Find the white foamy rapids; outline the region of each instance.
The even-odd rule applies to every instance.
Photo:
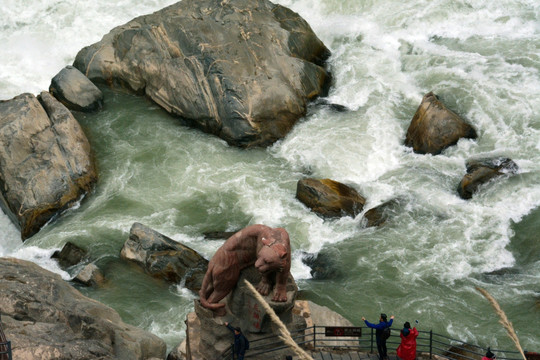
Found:
[[[54,252],[61,249],[44,249],[34,246],[26,246],[28,247],[21,248],[9,255],[19,259],[30,261],[37,264],[43,268],[50,271],[58,274],[65,280],[71,280],[72,277],[66,272],[60,268],[57,261],[51,258]]]
[[[22,247],[22,242],[19,231],[12,222],[10,218],[1,211],[0,212],[0,257],[7,256],[13,253],[17,249]]]
[[[48,90],[52,78],[67,65],[71,65],[78,51],[84,47],[97,42],[114,27],[121,25],[137,16],[153,12],[175,2],[171,0],[143,0],[135,2],[128,0],[110,2],[102,0],[82,3],[76,0],[57,1],[53,0],[37,0],[32,2],[32,6],[18,0],[3,0],[0,15],[0,42],[2,46],[0,50],[0,99],[8,99],[25,92],[36,94],[43,90]]]

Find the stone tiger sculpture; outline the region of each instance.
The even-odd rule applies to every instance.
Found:
[[[206,308],[213,310],[216,314],[221,316],[225,314],[225,304],[218,302],[228,295],[231,290],[235,287],[240,275],[241,270],[252,265],[262,274],[262,279],[256,288],[259,293],[264,296],[268,295],[272,289],[272,284],[275,283],[274,295],[271,301],[282,302],[287,301],[286,286],[290,271],[291,261],[290,241],[288,233],[282,228],[273,228],[259,224],[247,227],[232,235],[217,251],[210,261],[199,292],[201,305]]]

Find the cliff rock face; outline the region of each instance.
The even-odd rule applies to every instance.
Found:
[[[154,358],[164,359],[166,355],[166,343],[154,335],[123,322],[116,311],[98,302],[86,297],[67,283],[58,275],[50,272],[30,262],[8,258],[0,258],[0,300],[3,326],[7,339],[12,342],[13,358],[21,360],[48,359],[111,360],[115,359],[138,360]]]
[[[22,94],[10,100],[0,101],[0,204],[3,210],[21,230],[21,236],[23,240],[35,234],[43,225],[76,202],[93,187],[97,179],[96,167],[90,153],[90,145],[81,127],[68,109],[47,92],[42,92],[38,98],[31,94]]]
[[[323,93],[329,81],[329,75],[323,66],[330,53],[305,21],[293,11],[265,0],[184,0],[152,14],[139,17],[114,29],[99,42],[83,49],[77,55],[73,65],[92,80],[104,82],[113,87],[124,87],[140,94],[145,94],[171,114],[179,116],[184,123],[220,137],[232,145],[243,147],[266,146],[285,136],[298,119],[305,114],[307,102]]]

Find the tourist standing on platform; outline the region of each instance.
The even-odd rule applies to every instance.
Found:
[[[374,324],[369,322],[363,316],[362,319],[368,327],[376,329],[376,339],[377,347],[379,355],[379,360],[385,360],[388,358],[387,353],[386,339],[389,337],[389,329],[393,322],[394,317],[393,314],[390,318],[390,321],[387,321],[387,315],[382,312],[378,324]]]
[[[482,359],[483,360],[494,360],[496,358],[495,354],[491,352],[490,347],[489,348],[488,346],[487,351],[485,355]]]
[[[242,333],[240,328],[231,326],[228,322],[225,322],[225,326],[234,333],[233,355],[237,355],[233,359],[243,360],[245,355],[246,350],[249,349],[249,342],[246,337]]]
[[[400,333],[401,342],[397,349],[397,355],[400,359],[405,360],[414,360],[416,357],[416,339],[418,335],[418,331],[415,326],[411,331],[411,327],[409,322],[405,322],[404,327]]]

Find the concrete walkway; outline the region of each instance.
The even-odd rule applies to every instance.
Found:
[[[358,352],[354,351],[335,353],[336,352],[320,351],[309,351],[310,355],[312,356],[314,360],[378,360],[378,355],[375,353]],[[395,354],[389,354],[388,360],[399,360]]]

